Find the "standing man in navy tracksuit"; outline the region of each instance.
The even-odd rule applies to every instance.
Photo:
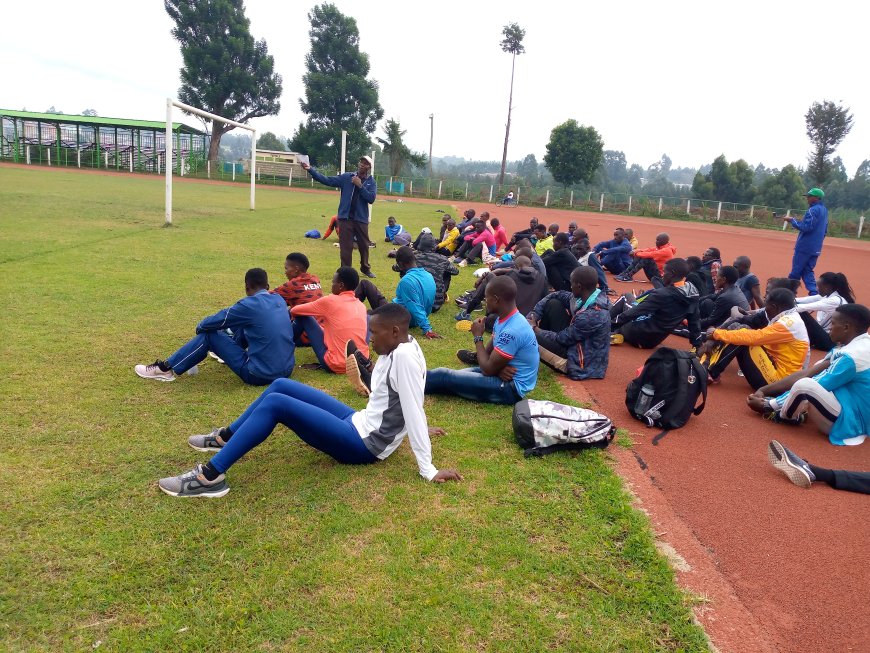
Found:
[[[337,213],[339,232],[341,266],[352,267],[352,254],[355,239],[360,253],[360,271],[369,278],[375,278],[369,263],[369,249],[371,245],[368,232],[370,217],[370,205],[374,203],[377,194],[376,183],[371,174],[373,162],[369,156],[364,156],[359,159],[358,172],[327,177],[306,163],[301,165],[320,184],[340,188],[340,199]]]
[[[819,188],[811,188],[806,195],[809,207],[801,221],[791,218],[783,218],[786,222],[799,231],[794,251],[792,269],[788,276],[791,279],[802,279],[807,290],[810,295],[817,295],[818,291],[814,274],[814,268],[820,254],[827,231],[828,221],[828,212],[822,201],[825,193]]]

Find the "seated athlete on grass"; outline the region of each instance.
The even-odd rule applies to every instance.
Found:
[[[270,294],[267,273],[261,267],[247,270],[245,277],[246,296],[232,306],[202,320],[196,327],[196,336],[165,360],[157,360],[151,365],[135,365],[134,372],[143,378],[170,382],[197,366],[211,352],[218,357],[248,385],[265,385],[278,378],[291,376],[295,363],[295,350],[290,319],[284,299],[277,295]],[[228,328],[232,330],[232,337],[227,332]]]
[[[361,343],[367,355],[368,349],[366,344],[367,320],[366,308],[354,294],[359,282],[359,275],[353,267],[343,266],[336,271],[332,281],[331,294],[309,303],[297,305],[291,309],[294,340],[300,341],[303,334],[307,337],[319,363],[303,365],[303,369],[320,369],[339,374],[345,374],[345,345],[348,340],[353,339]]]
[[[484,346],[485,319],[481,317],[475,320],[471,325],[476,351],[462,350],[456,353],[462,362],[477,366],[459,370],[439,368],[428,371],[425,388],[426,394],[451,394],[475,401],[500,404],[515,404],[536,386],[539,363],[538,345],[531,327],[516,306],[517,285],[508,275],[500,275],[487,284],[485,295],[487,311],[497,313],[498,317],[493,327],[493,336],[488,345]]]
[[[372,391],[365,408],[358,412],[321,391],[301,383],[285,379],[275,381],[230,426],[214,430],[211,434],[190,436],[188,443],[193,449],[214,454],[209,462],[179,476],[160,479],[157,485],[168,495],[186,497],[221,497],[229,491],[225,474],[242,456],[263,442],[280,422],[308,444],[343,464],[369,464],[385,459],[397,449],[407,433],[421,476],[427,480],[438,482],[463,479],[454,469],[437,470],[432,463],[430,435],[444,433],[439,429],[429,429],[423,406],[423,392],[426,369],[424,356],[418,344],[408,333],[410,314],[400,305],[388,304],[371,313],[371,346],[379,355],[372,374]]]
[[[426,339],[438,339],[442,337],[434,331],[428,318],[432,311],[436,292],[436,285],[432,274],[417,265],[414,251],[409,246],[403,246],[397,251],[396,260],[396,265],[401,277],[397,286],[396,293],[393,303],[399,304],[405,307],[411,314],[411,326],[421,328]]]
[[[833,311],[830,335],[836,346],[821,361],[807,370],[800,370],[778,381],[762,386],[746,399],[750,408],[776,421],[801,422],[804,411],[820,431],[828,436],[831,443],[837,445],[860,445],[870,433],[870,335],[866,334],[870,326],[870,309],[859,304],[844,304]]]
[[[289,309],[296,305],[310,302],[322,297],[322,290],[319,278],[309,273],[309,259],[302,252],[292,252],[285,258],[284,269],[288,281],[269,292],[280,295],[286,303]]]

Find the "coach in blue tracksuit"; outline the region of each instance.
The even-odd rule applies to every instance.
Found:
[[[377,192],[376,183],[371,174],[373,162],[369,156],[364,156],[359,159],[358,172],[327,177],[304,162],[302,166],[319,183],[340,189],[340,199],[337,213],[339,232],[341,266],[352,267],[353,246],[355,240],[360,253],[360,271],[369,278],[374,278],[369,262],[369,249],[371,245],[368,232],[370,217],[370,205],[374,203]]]
[[[799,231],[794,250],[792,269],[788,276],[792,279],[802,279],[807,290],[810,295],[817,295],[818,291],[814,274],[814,268],[820,254],[827,231],[828,221],[828,212],[822,201],[825,193],[819,188],[811,188],[806,195],[809,206],[802,220],[799,221],[793,218],[783,218]]]

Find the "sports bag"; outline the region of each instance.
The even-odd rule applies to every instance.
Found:
[[[698,415],[704,410],[707,394],[707,372],[693,353],[665,347],[661,347],[649,356],[638,376],[628,384],[626,391],[626,406],[630,414],[650,427],[655,426],[668,430],[683,427],[692,415]]]
[[[306,231],[304,235],[305,238],[321,239],[321,235],[319,231],[315,229],[311,229],[313,230]]]
[[[591,410],[561,404],[550,401],[532,400],[523,400],[514,405],[512,423],[517,442],[524,451],[525,456],[541,456],[564,450],[592,448],[606,448],[613,439],[615,428],[609,418]]]

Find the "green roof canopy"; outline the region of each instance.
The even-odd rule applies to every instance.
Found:
[[[106,126],[130,128],[141,128],[155,130],[165,130],[166,122],[85,116],[72,114],[40,113],[23,111],[0,109],[0,116],[18,118],[26,120],[72,124],[85,124],[99,126]],[[182,123],[173,122],[173,131],[190,134],[207,135],[203,132]]]

